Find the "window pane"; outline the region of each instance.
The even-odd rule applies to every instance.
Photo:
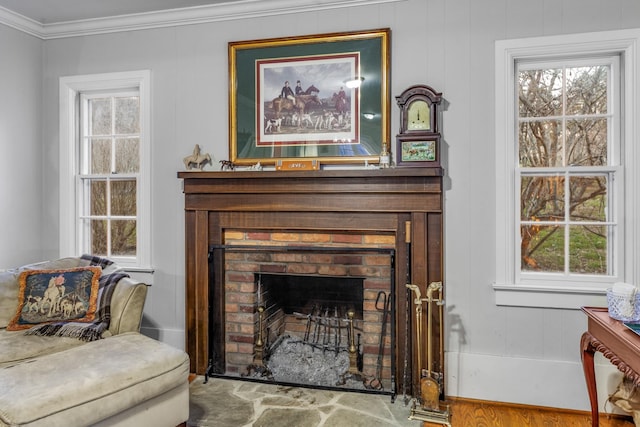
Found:
[[[98,255],[107,256],[107,220],[91,220],[91,254]]]
[[[91,180],[90,183],[91,190],[90,197],[91,200],[90,203],[91,206],[90,215],[95,216],[103,216],[107,215],[107,194],[106,181],[102,180]]]
[[[118,216],[136,216],[136,180],[118,180],[116,181],[112,181],[111,186],[111,214]]]
[[[563,166],[563,134],[561,121],[557,120],[535,121],[521,122],[519,126],[519,159],[521,167],[554,167]]]
[[[521,221],[562,221],[564,217],[565,204],[564,177],[560,176],[523,176],[521,180]]]
[[[130,138],[128,139],[117,139],[116,144],[115,169],[116,173],[135,173],[139,172],[139,165],[140,161],[139,154],[139,138]]]
[[[564,227],[555,226],[526,225],[521,227],[521,267],[522,271],[564,272]]]
[[[567,109],[566,114],[570,115],[603,114],[607,114],[607,100],[608,66],[598,66],[567,68],[566,71],[567,96]]]
[[[90,139],[91,153],[91,169],[89,173],[94,174],[107,174],[111,172],[111,139]]]
[[[608,262],[607,255],[607,226],[570,226],[570,244],[569,248],[570,256],[570,270],[573,273],[588,274],[607,274],[608,270],[607,266]]]
[[[112,131],[111,98],[98,98],[88,100],[90,113],[89,135],[110,135]]]
[[[139,97],[126,97],[122,98],[115,98],[116,108],[116,119],[115,134],[136,134],[140,132],[139,125]]]
[[[562,69],[543,69],[541,70],[526,70],[519,73],[519,81],[518,108],[520,117],[544,117],[560,115],[562,112]]]
[[[607,164],[607,120],[603,118],[597,119],[582,119],[568,120],[566,133],[568,152],[568,163],[573,166],[602,166]]]
[[[111,223],[112,254],[116,256],[136,256],[136,241],[137,237],[136,230],[136,220],[113,220]]]
[[[608,197],[607,190],[608,189],[606,176],[580,176],[570,178],[570,201],[571,205],[570,210],[570,219],[573,221],[607,221],[607,201]]]

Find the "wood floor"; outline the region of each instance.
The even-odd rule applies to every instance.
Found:
[[[591,418],[590,413],[580,411],[564,410],[523,405],[501,403],[459,398],[450,398],[448,402],[450,404],[451,420],[452,427],[591,427]],[[600,414],[600,427],[635,427],[632,418],[619,415]],[[433,427],[442,426],[442,424],[424,422],[422,427]]]

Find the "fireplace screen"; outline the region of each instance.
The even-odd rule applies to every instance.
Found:
[[[254,381],[262,381],[301,386],[381,393],[395,395],[395,305],[395,253],[393,249],[370,248],[216,245],[210,248],[209,365],[206,376],[225,376]]]

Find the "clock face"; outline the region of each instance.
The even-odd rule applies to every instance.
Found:
[[[414,100],[409,106],[407,112],[407,130],[430,130],[430,108],[427,102],[423,100]]]

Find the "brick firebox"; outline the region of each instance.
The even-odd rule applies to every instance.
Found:
[[[359,233],[372,235],[393,234],[397,259],[395,303],[395,346],[399,353],[407,346],[409,350],[410,383],[408,393],[417,392],[419,379],[418,360],[426,361],[426,328],[422,328],[421,349],[415,345],[416,330],[411,319],[412,311],[407,309],[407,295],[402,284],[409,280],[418,286],[424,296],[429,283],[443,280],[443,236],[442,169],[436,167],[371,170],[328,170],[297,172],[179,172],[178,177],[184,180],[185,236],[186,349],[190,356],[192,373],[204,374],[208,366],[209,348],[223,348],[224,342],[210,341],[209,324],[210,308],[225,304],[224,288],[210,294],[209,246],[223,244],[227,230],[245,232],[253,230],[287,233]],[[428,314],[434,325],[432,339],[434,355],[431,370],[445,375],[443,337],[439,334],[441,322],[435,311]],[[227,322],[223,315],[212,319],[213,326],[224,331]],[[412,326],[407,335],[404,328],[408,315]],[[402,362],[396,368],[396,378],[402,378]],[[212,275],[222,274],[219,267]],[[221,308],[213,312],[223,313]]]
[[[361,344],[358,349],[362,362],[362,375],[367,383],[380,381],[384,390],[392,390],[396,387],[391,368],[396,359],[392,343],[392,310],[385,314],[384,301],[392,296],[392,273],[395,268],[395,236],[390,234],[284,232],[230,231],[224,233],[224,284],[212,284],[212,286],[224,286],[225,301],[224,308],[224,367],[212,360],[216,373],[227,375],[246,375],[249,367],[256,362],[256,345],[261,325],[265,343],[275,343],[283,334],[303,341],[308,322],[301,314],[311,314],[311,309],[300,304],[297,313],[278,314],[282,319],[271,313],[261,323],[258,319],[258,305],[273,306],[273,301],[260,301],[260,290],[256,278],[263,275],[296,277],[301,283],[296,286],[305,286],[304,278],[327,278],[329,283],[337,282],[335,293],[346,294],[346,289],[340,290],[340,279],[359,278],[360,282],[359,301],[351,300],[355,313],[354,325]],[[326,311],[339,311],[342,320],[338,326],[332,321],[333,330],[323,336],[325,350],[320,349],[323,340],[317,343],[318,351],[334,351],[334,339],[340,339],[342,351],[346,351],[348,330],[344,307],[340,307],[341,300],[330,301],[323,295],[319,296]],[[308,297],[309,287],[301,292],[301,296]],[[322,334],[316,327],[311,335]],[[277,323],[279,328],[269,327]]]

